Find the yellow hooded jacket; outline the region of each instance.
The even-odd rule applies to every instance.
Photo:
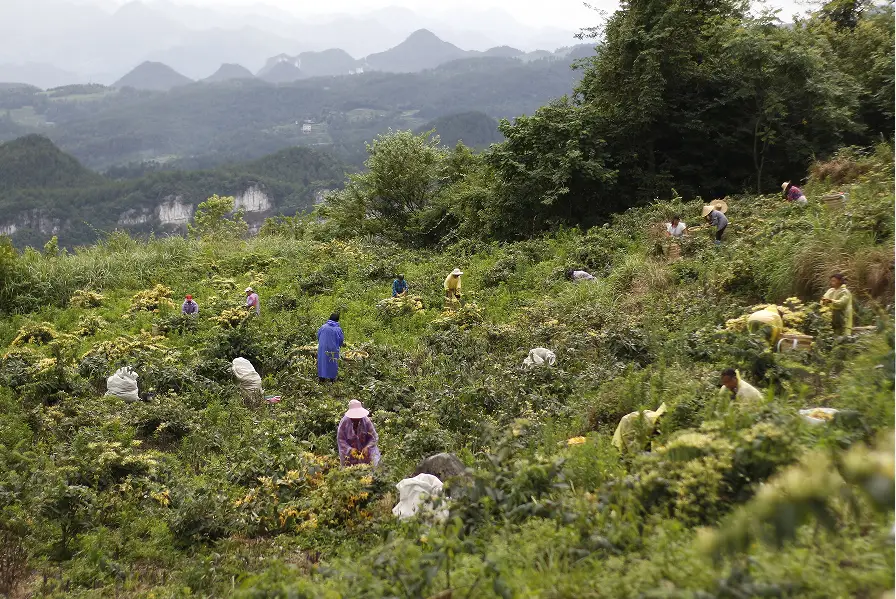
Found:
[[[776,306],[769,306],[752,314],[748,317],[747,324],[748,331],[753,334],[758,333],[764,328],[768,327],[769,343],[773,346],[776,344],[782,333],[784,328],[783,320],[779,314]]]
[[[662,403],[660,407],[655,411],[646,410],[642,412],[632,412],[621,419],[613,436],[612,443],[620,452],[634,452],[643,449],[645,445],[646,437],[654,432],[658,420],[667,410],[666,404]],[[646,434],[640,436],[642,432]],[[643,422],[641,419],[643,413]]]

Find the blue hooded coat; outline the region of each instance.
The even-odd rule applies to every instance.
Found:
[[[338,323],[329,319],[317,332],[318,344],[318,377],[326,379],[336,379],[338,374],[338,362],[340,349],[344,344],[344,334]]]

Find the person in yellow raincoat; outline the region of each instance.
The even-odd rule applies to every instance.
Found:
[[[828,289],[821,300],[822,305],[827,305],[831,307],[832,311],[832,325],[835,333],[842,335],[851,335],[853,327],[853,305],[851,292],[846,287],[844,283],[844,276],[840,273],[835,273],[830,280],[831,288]]]
[[[722,385],[719,390],[719,395],[724,396],[730,393],[730,398],[736,400],[740,404],[755,404],[759,402],[763,399],[763,394],[758,389],[741,379],[739,372],[733,369],[729,368],[722,371],[721,376],[721,381]]]
[[[459,268],[455,268],[446,278],[444,282],[444,287],[446,300],[453,302],[460,300],[461,294],[461,277],[463,273]]]
[[[621,419],[616,429],[611,443],[622,453],[631,453],[643,450],[647,446],[647,442],[656,429],[657,421],[667,410],[666,404],[662,403],[656,411],[647,410],[628,414]]]
[[[771,305],[750,315],[747,321],[747,329],[751,334],[764,333],[771,346],[775,346],[783,331],[784,326],[782,317],[776,305]]]

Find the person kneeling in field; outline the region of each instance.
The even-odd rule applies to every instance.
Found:
[[[392,297],[405,296],[409,290],[409,286],[405,279],[403,274],[399,274],[393,282],[392,287]]]
[[[685,223],[681,221],[680,216],[676,215],[672,217],[671,222],[666,223],[666,236],[669,237],[679,239],[685,235],[687,230],[687,227]]]
[[[721,372],[721,381],[722,385],[719,390],[719,395],[724,397],[726,393],[730,394],[731,399],[736,399],[740,403],[752,403],[761,401],[763,397],[762,393],[757,389],[748,383],[742,380],[738,372],[730,367]]]
[[[614,433],[612,444],[622,453],[635,453],[645,450],[650,443],[651,438],[657,431],[657,424],[659,419],[667,410],[666,404],[662,403],[657,410],[646,410],[629,413],[621,419]]]
[[[338,425],[337,440],[341,466],[348,466],[362,464],[369,464],[376,467],[380,460],[380,453],[377,445],[378,441],[378,435],[370,418],[368,417],[369,413],[358,400],[350,400],[348,409]]]

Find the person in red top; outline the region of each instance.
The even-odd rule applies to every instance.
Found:
[[[250,287],[245,288],[246,298],[246,307],[249,309],[254,309],[257,315],[260,315],[260,305],[259,298],[256,292]]]
[[[794,185],[789,181],[782,183],[782,188],[785,200],[789,202],[795,202],[800,205],[805,205],[809,202],[800,188]]]

